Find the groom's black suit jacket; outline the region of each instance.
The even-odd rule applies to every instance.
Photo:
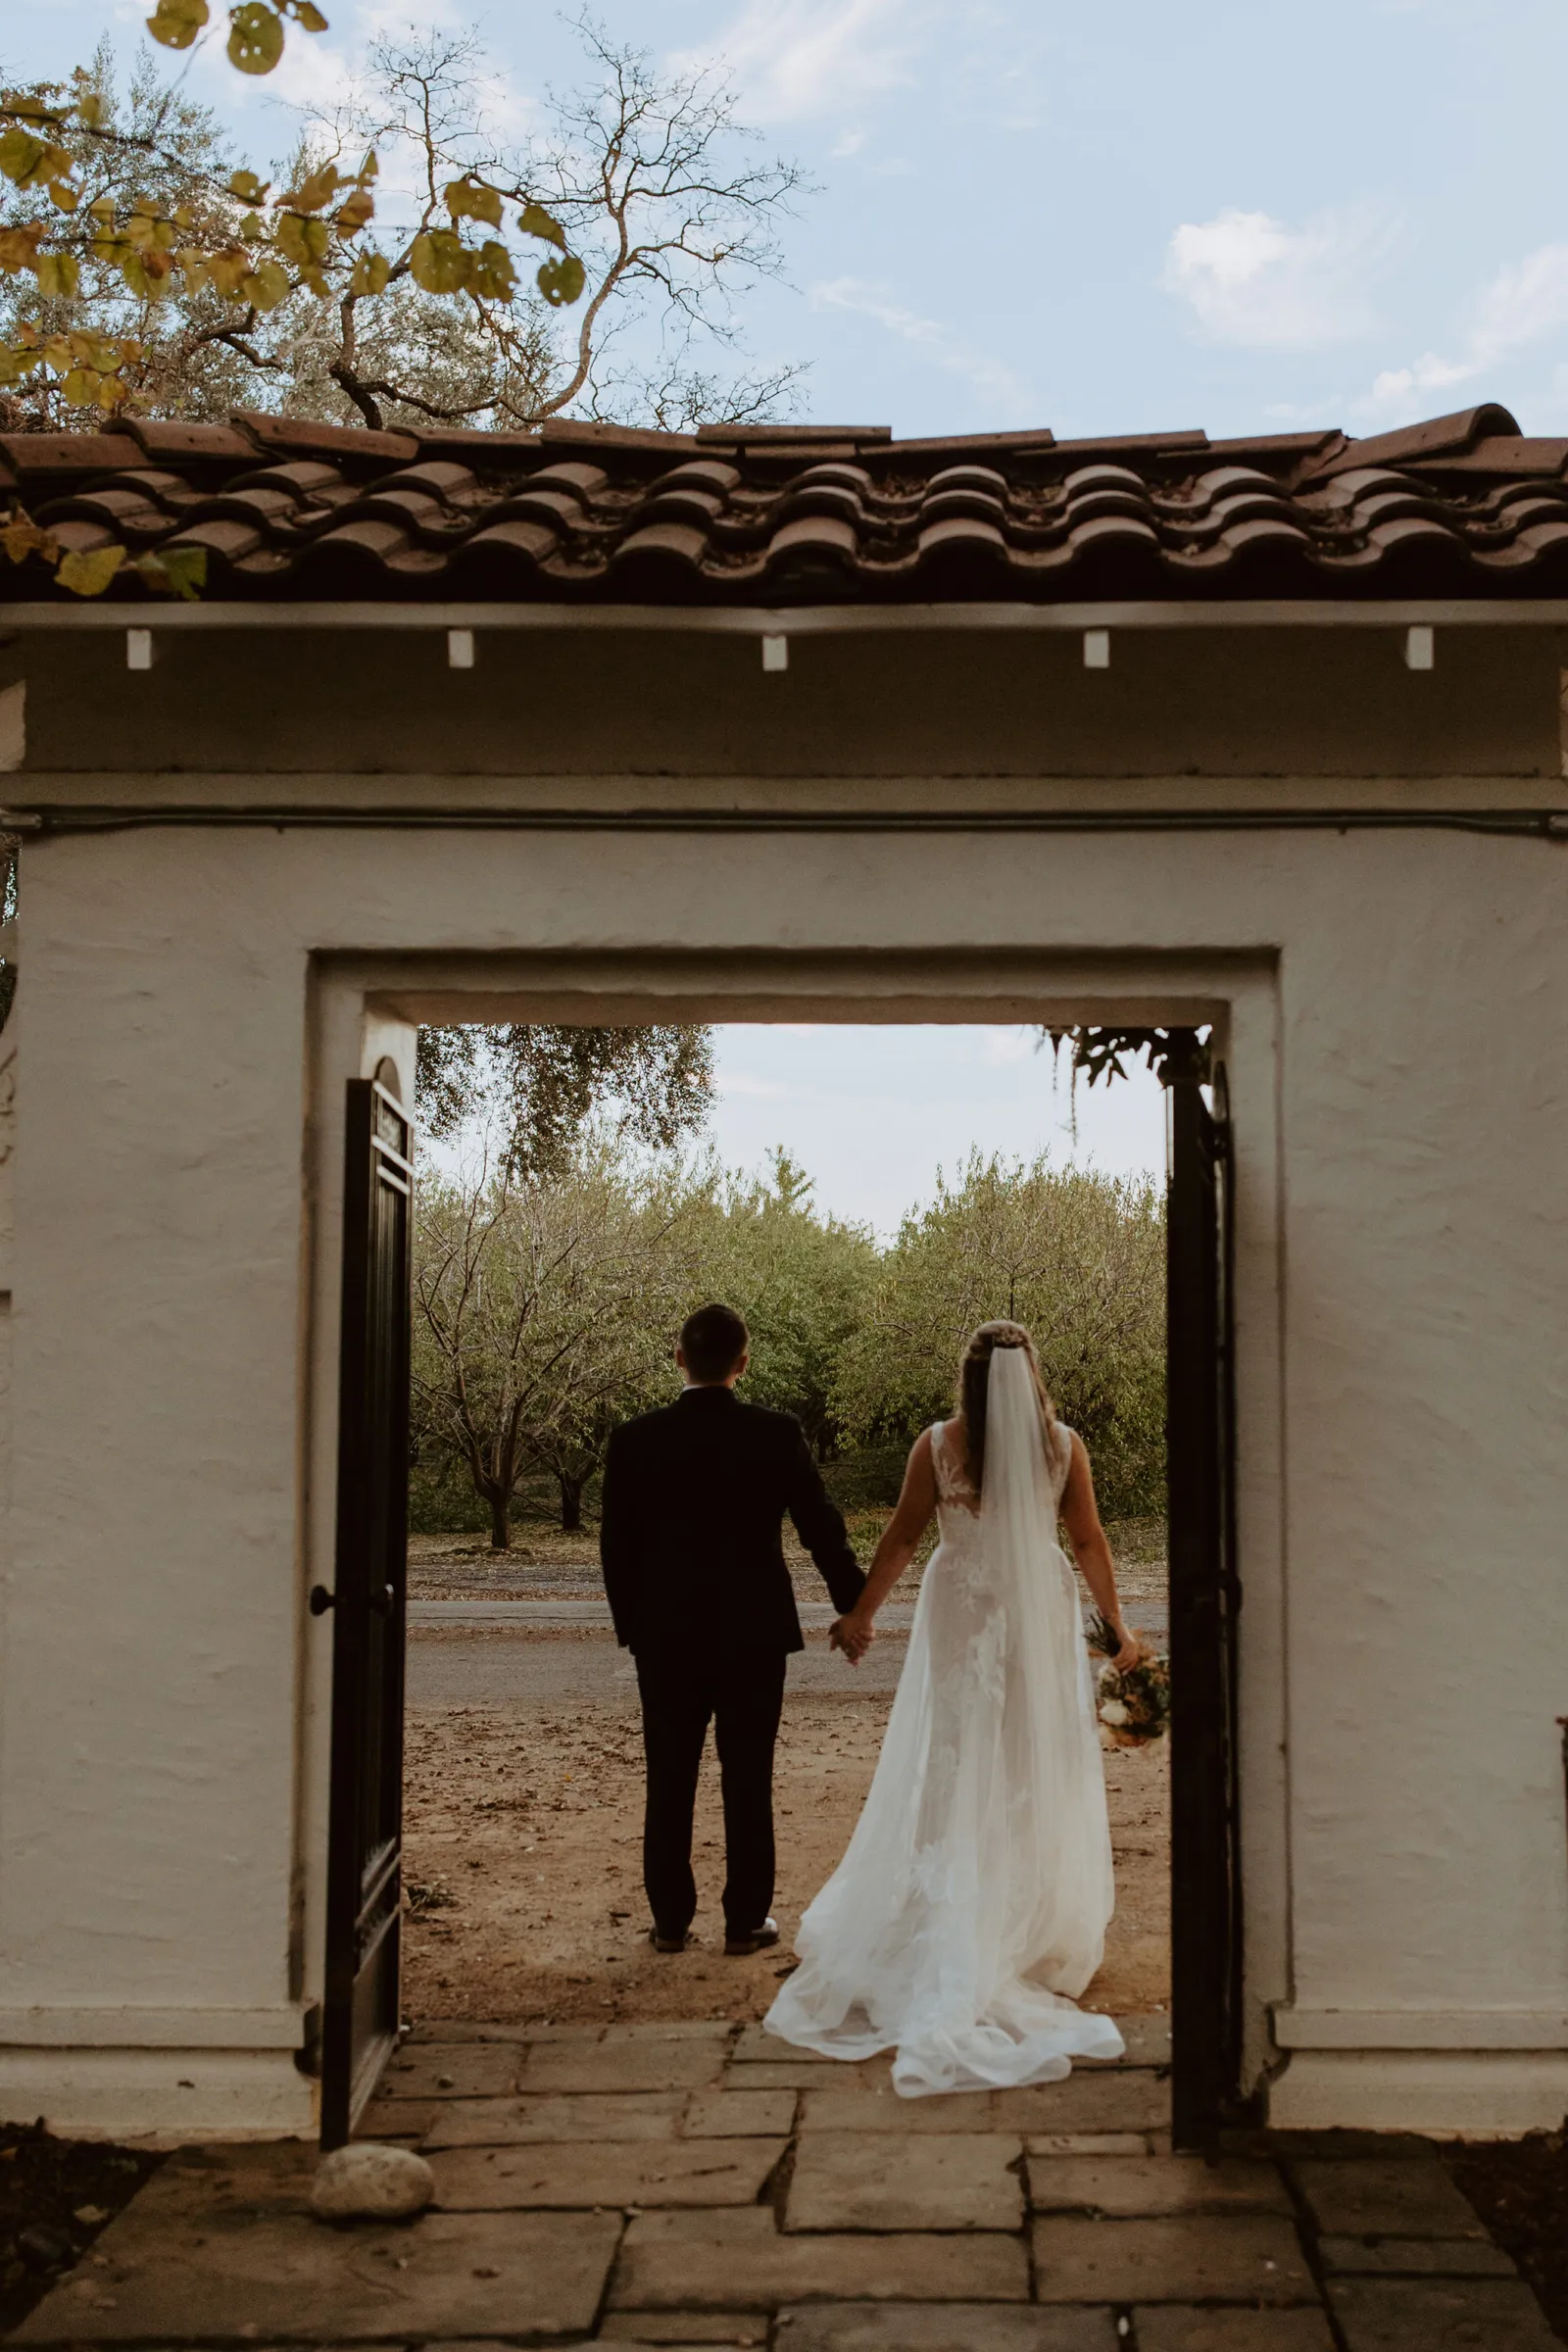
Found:
[[[643,1656],[714,1640],[721,1656],[801,1650],[804,1644],[780,1535],[787,1511],[842,1614],[856,1604],[864,1586],[840,1513],[827,1495],[800,1425],[792,1416],[750,1405],[722,1385],[688,1388],[676,1402],[621,1425],[612,1436],[603,1485],[601,1543],[603,1572],[618,1642]]]

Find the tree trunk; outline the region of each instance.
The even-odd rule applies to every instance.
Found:
[[[562,1527],[564,1532],[580,1532],[582,1525],[582,1498],[586,1480],[580,1477],[570,1477],[558,1472],[558,1482],[561,1494]]]
[[[487,1497],[491,1513],[491,1547],[493,1551],[508,1551],[511,1545],[510,1507],[512,1498],[510,1493],[493,1494]]]

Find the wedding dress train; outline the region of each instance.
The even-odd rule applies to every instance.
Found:
[[[894,2086],[906,2096],[1060,2080],[1074,2056],[1116,2057],[1125,2047],[1113,2022],[1074,2003],[1100,1966],[1113,1902],[1111,1849],[1093,1687],[1075,1576],[1056,1541],[1057,1508],[1070,1461],[1070,1436],[1058,1423],[1050,1461],[1032,1376],[1020,1349],[997,1349],[989,1363],[984,1498],[978,1510],[946,1423],[931,1432],[941,1539],[923,1576],[906,1660],[870,1791],[843,1861],[806,1912],[795,1945],[801,1962],[774,2001],[765,2026],[789,2043],[851,2060],[895,2047]]]

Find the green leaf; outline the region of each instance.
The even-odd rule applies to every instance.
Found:
[[[572,304],[580,298],[585,284],[585,268],[579,257],[567,254],[557,261],[546,262],[537,272],[536,283],[545,300],[556,307]]]
[[[518,227],[523,232],[543,239],[558,246],[564,253],[566,249],[566,239],[561,224],[538,202],[529,200],[518,217]]]
[[[176,50],[189,48],[209,22],[210,10],[207,0],[159,0],[154,16],[145,21],[146,28],[155,41]]]
[[[414,241],[410,254],[410,270],[416,284],[428,293],[445,294],[461,291],[468,280],[469,257],[459,236],[451,229],[434,229],[421,232]]]
[[[230,9],[230,32],[226,48],[229,61],[241,72],[258,75],[270,73],[281,59],[284,46],[284,29],[281,18],[265,0],[241,0],[241,4]]]
[[[77,295],[80,267],[74,256],[63,253],[40,254],[34,268],[40,294],[47,297],[70,299]]]
[[[90,597],[100,595],[106,590],[125,561],[126,550],[118,544],[85,551],[71,550],[61,558],[56,574],[59,584],[79,596]]]
[[[188,601],[195,601],[207,585],[208,550],[195,547],[173,547],[161,552],[144,554],[135,564],[135,569],[151,586]]]

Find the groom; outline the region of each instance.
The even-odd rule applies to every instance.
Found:
[[[779,1940],[769,1910],[774,1883],[772,1767],[789,1653],[805,1647],[780,1535],[787,1510],[842,1614],[854,1607],[864,1586],[840,1514],[829,1498],[796,1419],[742,1402],[733,1391],[748,1362],[748,1326],[735,1310],[715,1303],[698,1310],[683,1325],[675,1357],[686,1384],[678,1401],[619,1426],[611,1439],[603,1486],[601,1546],[603,1573],[618,1641],[634,1652],[642,1707],[647,1773],[643,1872],[658,1951],[683,1951],[697,1904],[691,1855],[695,1794],[709,1722],[714,1722],[724,1813],[727,1874],[723,1896],[727,1955],[748,1956]]]

